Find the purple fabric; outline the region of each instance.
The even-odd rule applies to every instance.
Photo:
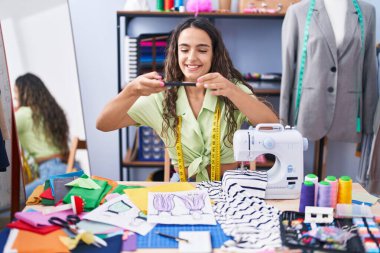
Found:
[[[122,249],[124,251],[135,251],[137,248],[137,235],[134,233],[132,232],[131,231],[126,240],[123,240]]]

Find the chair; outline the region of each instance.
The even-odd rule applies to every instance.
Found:
[[[82,140],[77,137],[73,137],[70,148],[69,155],[67,162],[67,166],[66,173],[68,173],[76,171],[76,170],[74,167],[76,152],[79,149],[87,149],[87,144],[85,140]]]

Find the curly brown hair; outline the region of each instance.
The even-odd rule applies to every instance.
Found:
[[[253,92],[252,87],[244,81],[243,77],[239,71],[234,67],[231,59],[223,41],[221,34],[211,22],[205,18],[198,17],[194,18],[189,18],[175,28],[170,37],[166,53],[165,68],[164,66],[165,78],[166,81],[184,81],[184,76],[180,68],[178,60],[178,39],[182,31],[188,28],[197,28],[206,32],[209,36],[212,43],[213,57],[210,72],[218,72],[226,78],[236,84],[240,83],[248,87]],[[162,135],[167,137],[169,128],[174,131],[177,140],[178,135],[175,129],[178,124],[178,117],[176,114],[176,106],[178,87],[174,87],[165,91],[163,106],[163,116]],[[234,111],[238,109],[234,105],[228,98],[221,96],[217,97],[224,102],[226,109],[225,117],[227,122],[227,135],[223,138],[226,145],[232,145],[233,135],[237,128],[237,123],[234,117]]]
[[[69,129],[67,120],[64,112],[46,87],[41,79],[35,75],[27,72],[26,74],[18,77],[15,83],[19,93],[19,100],[20,106],[30,107],[32,111],[32,117],[35,130],[42,126],[48,142],[58,148],[63,156],[66,157],[69,150],[68,146],[69,134]]]

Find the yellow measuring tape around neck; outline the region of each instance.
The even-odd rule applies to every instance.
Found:
[[[220,121],[221,109],[220,111],[219,100],[217,103],[212,126],[211,152],[211,181],[219,181],[221,174],[221,167],[220,160],[221,162],[220,151]],[[181,142],[181,136],[182,118],[180,115],[177,127],[177,132],[178,136],[176,142],[176,151],[178,159],[178,166],[180,181],[183,182],[187,182],[185,170],[183,154]]]

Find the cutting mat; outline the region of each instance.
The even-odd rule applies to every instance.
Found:
[[[225,235],[219,224],[215,225],[170,225],[160,224],[155,226],[153,230],[145,236],[138,235],[137,246],[139,248],[178,248],[178,242],[173,239],[166,238],[156,234],[158,232],[175,236],[179,236],[178,235],[180,231],[210,231],[212,243],[212,248],[220,248],[224,242],[231,239],[231,237]]]

